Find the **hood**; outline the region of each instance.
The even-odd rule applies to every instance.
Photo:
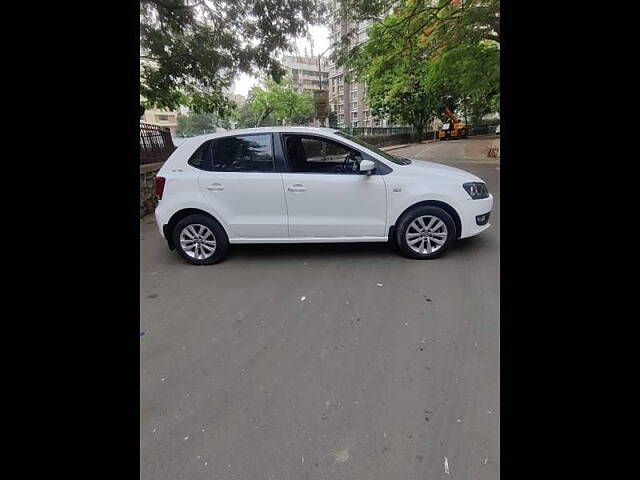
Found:
[[[453,181],[472,182],[485,182],[482,179],[464,170],[457,168],[437,163],[421,160],[411,159],[411,164],[396,169],[399,173],[413,175],[424,176],[428,176],[432,178],[436,176],[444,179],[447,178]]]

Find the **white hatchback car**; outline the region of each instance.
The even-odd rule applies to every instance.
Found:
[[[460,169],[419,160],[413,161],[392,155],[334,128],[269,127],[232,131],[189,138],[176,149],[159,171],[156,180],[156,189],[159,200],[155,213],[157,224],[171,250],[176,249],[188,262],[198,265],[215,263],[223,257],[231,244],[357,242],[395,242],[406,256],[417,259],[430,259],[442,255],[457,239],[476,235],[488,228],[494,199],[481,179]]]

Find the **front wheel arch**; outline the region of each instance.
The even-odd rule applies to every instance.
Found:
[[[396,220],[389,230],[389,240],[391,241],[394,237],[395,227],[403,216],[412,209],[424,206],[431,206],[438,207],[446,211],[454,220],[456,231],[456,238],[460,238],[462,230],[461,220],[457,211],[450,205],[444,202],[436,200],[428,200],[424,201],[418,202],[406,208],[396,219]]]

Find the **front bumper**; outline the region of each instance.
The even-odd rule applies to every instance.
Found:
[[[483,226],[487,224],[489,220],[491,211],[482,215],[476,216],[476,224],[479,226]]]
[[[493,207],[494,200],[492,195],[490,194],[488,198],[475,200],[467,200],[460,203],[460,218],[462,226],[460,238],[467,238],[478,234],[489,228],[492,225],[488,222],[479,226],[476,218],[490,213]]]

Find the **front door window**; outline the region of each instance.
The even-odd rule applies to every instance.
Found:
[[[293,135],[284,135],[285,148],[290,172],[303,173],[322,173],[351,174],[359,172],[360,155],[355,150],[330,140],[318,137],[291,134]]]

